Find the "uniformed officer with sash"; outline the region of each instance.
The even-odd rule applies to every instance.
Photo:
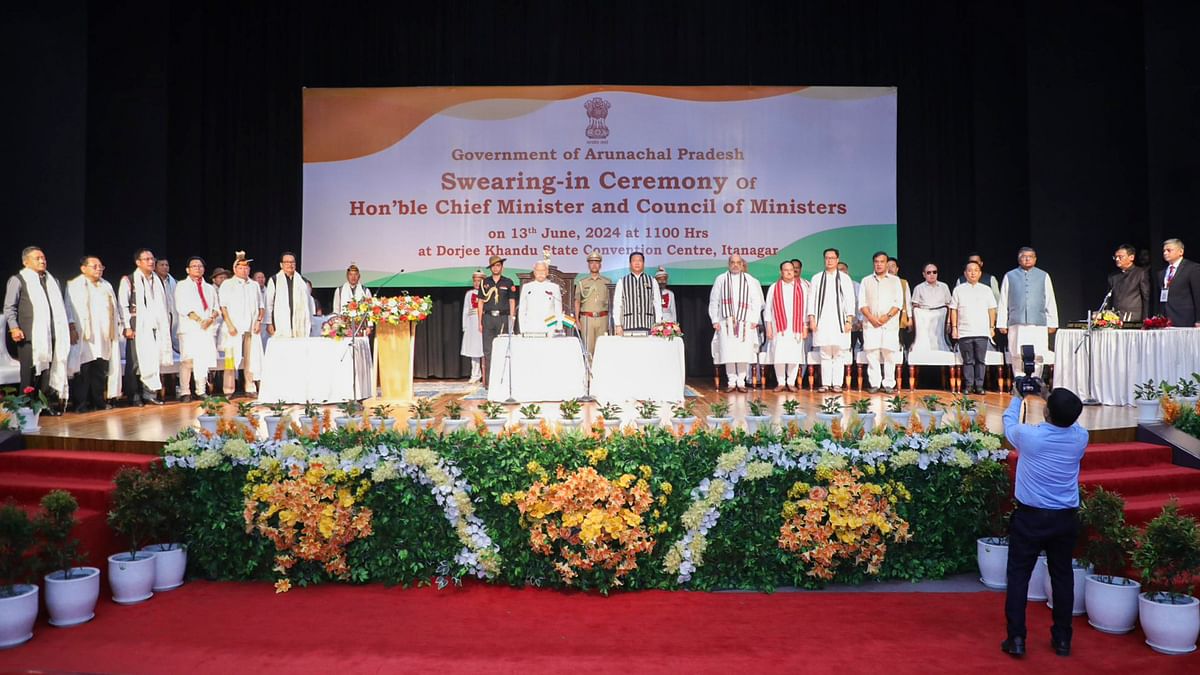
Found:
[[[610,313],[608,287],[611,282],[607,277],[600,274],[602,256],[597,252],[592,252],[586,257],[590,275],[576,281],[575,304],[575,313],[580,322],[588,354],[593,354],[598,337],[608,334],[609,311]]]
[[[511,322],[516,310],[517,287],[512,279],[502,275],[505,259],[494,255],[489,260],[491,275],[483,279],[480,285],[481,310],[479,314],[483,343],[484,359],[483,368],[484,386],[488,384],[493,342],[494,338],[501,334],[511,334]]]

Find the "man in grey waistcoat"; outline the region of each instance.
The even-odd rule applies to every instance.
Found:
[[[1048,274],[1036,266],[1037,256],[1033,247],[1022,247],[1018,253],[1018,267],[1008,272],[1004,277],[1001,285],[996,328],[1007,335],[1014,375],[1021,371],[1021,345],[1032,345],[1041,364],[1049,350],[1049,338],[1058,328],[1058,311],[1052,283]],[[1040,364],[1033,374],[1040,377],[1044,368]]]

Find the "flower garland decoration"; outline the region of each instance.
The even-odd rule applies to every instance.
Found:
[[[681,327],[677,322],[661,322],[653,325],[650,331],[650,335],[669,339],[673,339],[684,336]]]
[[[339,339],[350,337],[354,335],[354,328],[351,320],[346,315],[338,314],[333,314],[321,325],[321,336],[326,338]]]
[[[414,296],[404,293],[402,295],[385,297],[376,296],[359,302],[367,305],[363,310],[355,310],[364,312],[371,324],[387,323],[391,325],[398,325],[403,321],[417,322],[425,320],[432,314],[433,302],[431,296]]]
[[[846,563],[865,566],[869,575],[878,575],[887,551],[887,541],[904,542],[910,539],[909,524],[896,513],[895,506],[899,499],[912,499],[906,488],[893,480],[882,485],[858,482],[865,475],[859,469],[833,470],[822,468],[817,471],[817,480],[828,481],[828,487],[798,482],[793,485],[781,513],[784,519],[778,540],[781,549],[795,553],[810,566],[807,574],[818,579],[831,580],[840,566]]]

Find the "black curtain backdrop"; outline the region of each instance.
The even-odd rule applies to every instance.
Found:
[[[842,0],[738,3],[658,1],[439,3],[91,2],[51,1],[4,8],[1,38],[8,96],[0,114],[4,127],[5,230],[0,257],[15,272],[21,247],[34,242],[46,248],[52,271],[65,278],[78,274],[75,260],[86,251],[103,256],[111,280],[132,267],[132,251],[142,244],[171,259],[179,276],[185,256],[202,255],[213,268],[243,248],[270,273],[283,249],[301,252],[301,92],[303,87],[570,84],[894,85],[898,87],[898,252],[904,277],[917,284],[921,264],[932,260],[951,277],[971,250],[980,251],[993,274],[1012,268],[1018,246],[1034,245],[1055,283],[1064,322],[1100,302],[1113,248],[1124,241],[1146,250],[1159,269],[1161,239],[1177,235],[1200,251],[1194,204],[1200,181],[1200,53],[1193,31],[1200,23],[1200,3],[1188,1],[942,0]],[[458,352],[461,291],[435,290],[439,306],[419,339],[418,376],[453,377],[466,373]],[[675,287],[687,336],[689,374],[710,375],[705,288]]]

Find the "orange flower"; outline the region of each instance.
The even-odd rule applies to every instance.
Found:
[[[923,433],[924,429],[917,412],[913,411],[910,415],[909,425],[908,429],[910,433],[915,435]]]
[[[843,430],[840,417],[833,419],[831,426],[831,435],[836,440],[841,440],[843,437]]]

